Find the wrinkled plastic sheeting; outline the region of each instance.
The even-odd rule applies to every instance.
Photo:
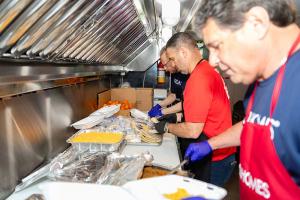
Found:
[[[122,155],[118,153],[112,153],[98,152],[94,153],[84,152],[79,153],[71,149],[59,158],[55,159],[50,168],[50,172],[48,176],[50,179],[58,181],[76,182],[93,183],[103,184],[118,185],[122,185],[129,181],[133,180],[137,180],[141,174],[145,164],[148,164],[152,162],[153,158],[149,153],[143,153],[139,155],[129,156]]]

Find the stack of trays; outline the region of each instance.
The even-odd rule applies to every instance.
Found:
[[[87,117],[82,119],[81,120],[76,122],[71,125],[72,126],[76,129],[88,129],[93,127],[102,122],[104,118],[106,118],[110,117],[116,113],[120,110],[120,104],[116,105],[112,105],[103,107],[92,113]]]

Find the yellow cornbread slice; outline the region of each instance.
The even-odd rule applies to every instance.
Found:
[[[112,144],[121,142],[123,135],[122,133],[114,132],[86,132],[88,133],[83,133],[73,137],[73,138],[70,139],[70,142],[75,143],[95,143]]]
[[[178,188],[176,192],[168,194],[163,194],[163,195],[166,199],[173,200],[180,200],[189,196],[191,195],[186,191],[186,190],[182,188]]]

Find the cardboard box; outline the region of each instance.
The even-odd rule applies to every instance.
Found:
[[[151,88],[113,88],[113,89],[103,92],[99,93],[98,96],[98,108],[102,107],[102,106],[110,100],[117,100],[121,101],[128,100],[133,106],[133,107],[145,112],[151,109],[152,105],[153,93],[153,89]],[[130,110],[120,110],[117,115],[129,116],[130,114]]]

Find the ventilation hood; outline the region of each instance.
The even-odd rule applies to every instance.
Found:
[[[2,58],[10,58],[27,60],[47,61],[59,63],[76,63],[110,65],[125,65],[146,48],[151,45],[149,37],[154,33],[155,29],[149,26],[147,22],[142,18],[143,14],[139,13],[137,5],[131,0],[79,0],[75,1],[71,0],[4,0],[0,5],[0,54]]]

